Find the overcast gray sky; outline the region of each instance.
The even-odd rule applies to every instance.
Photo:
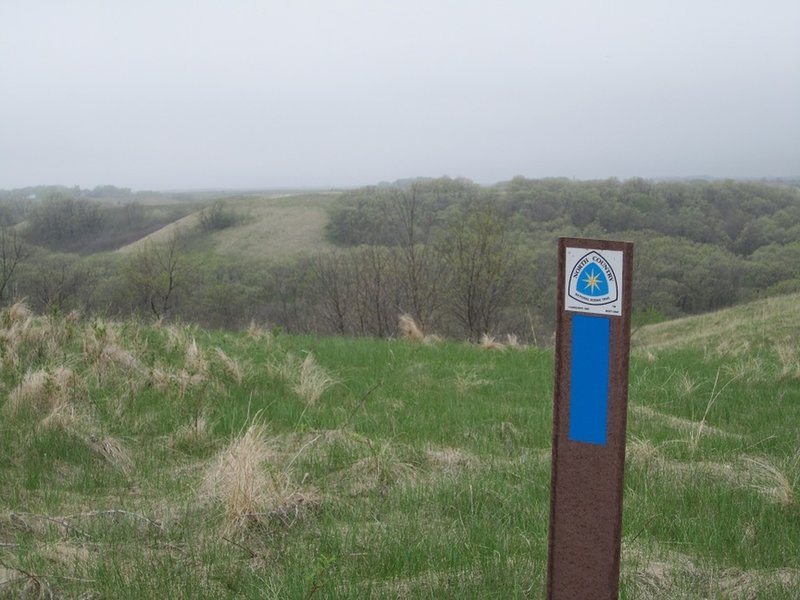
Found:
[[[583,179],[706,175],[728,177],[800,175],[800,2],[796,0],[493,0],[302,1],[243,0],[0,0],[0,188],[55,183],[88,187],[107,183],[139,189],[360,185],[413,176],[461,176],[488,184],[520,175],[531,177],[563,176]]]

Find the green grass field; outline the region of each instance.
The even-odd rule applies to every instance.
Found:
[[[279,194],[271,196],[247,196],[226,198],[222,204],[239,220],[235,226],[202,234],[204,248],[226,257],[251,259],[278,258],[330,250],[333,246],[325,239],[325,227],[329,220],[327,209],[337,196],[332,193],[307,193],[303,194]],[[148,242],[158,243],[167,241],[175,231],[198,231],[201,208],[197,211],[139,240],[120,249],[120,253],[130,253]]]
[[[546,579],[553,371],[553,350],[520,347],[494,351],[463,343],[277,336],[256,328],[238,335],[187,327],[34,317],[18,305],[0,314],[0,598],[542,598]],[[638,330],[633,336],[622,556],[622,598],[798,598],[800,592],[800,370],[798,297],[792,296]]]

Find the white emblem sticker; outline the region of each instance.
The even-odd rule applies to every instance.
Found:
[[[579,312],[618,316],[622,314],[622,302],[621,291],[623,271],[623,251],[607,251],[582,248],[568,248],[566,253],[565,276],[565,310]]]

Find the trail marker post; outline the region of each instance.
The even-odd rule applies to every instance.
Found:
[[[618,598],[630,335],[633,243],[571,238],[560,238],[558,248],[558,290],[548,572],[547,597],[552,600],[605,600]]]

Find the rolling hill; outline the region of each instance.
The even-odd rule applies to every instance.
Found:
[[[306,252],[324,251],[333,247],[325,238],[325,226],[328,222],[327,207],[337,195],[324,193],[311,194],[231,197],[222,200],[224,209],[236,216],[237,224],[217,231],[201,232],[208,238],[199,242],[219,255],[234,258],[247,258],[284,257]],[[119,253],[130,253],[148,242],[162,242],[178,230],[197,232],[200,222],[200,210],[120,249]]]

